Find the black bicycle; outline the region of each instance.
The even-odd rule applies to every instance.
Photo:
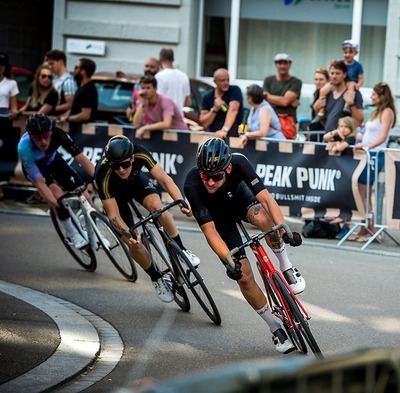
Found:
[[[163,276],[169,287],[174,295],[174,300],[182,310],[188,312],[191,306],[185,288],[185,286],[190,290],[200,305],[211,320],[217,325],[221,325],[221,317],[216,305],[198,270],[191,263],[176,242],[172,239],[163,226],[159,219],[163,213],[177,204],[181,204],[187,208],[187,203],[183,200],[177,200],[144,217],[139,210],[133,201],[130,204],[139,220],[130,230],[131,234],[136,238],[135,229],[142,226],[142,231],[141,236],[142,242],[149,252],[153,263],[155,267]],[[154,225],[160,237],[150,228],[150,222]]]

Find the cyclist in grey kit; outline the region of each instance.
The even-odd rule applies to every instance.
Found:
[[[255,311],[266,321],[272,334],[276,350],[281,353],[289,353],[295,349],[292,343],[282,328],[280,323],[270,311],[266,297],[255,281],[246,253],[243,249],[235,255],[235,269],[231,268],[226,259],[229,250],[242,244],[241,237],[236,225],[237,218],[254,225],[262,231],[266,231],[275,225],[284,223],[284,218],[277,203],[267,190],[247,159],[244,155],[237,153],[232,154],[229,147],[222,139],[213,138],[206,141],[199,149],[197,155],[197,167],[192,168],[187,175],[184,188],[185,194],[190,203],[194,215],[210,246],[219,257],[226,267],[228,277],[238,282],[242,294]],[[282,228],[281,234],[272,233],[266,237],[266,241],[278,259],[283,275],[294,293],[298,294],[305,289],[305,281],[299,272],[291,263],[287,254],[285,243],[295,246],[301,245],[302,241],[300,234],[294,232],[291,240]]]

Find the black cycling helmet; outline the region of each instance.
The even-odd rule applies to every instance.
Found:
[[[127,159],[132,157],[133,153],[134,147],[133,143],[126,137],[122,135],[118,135],[111,138],[108,142],[105,148],[105,154],[108,159],[112,162],[121,162]]]
[[[52,131],[53,125],[53,124],[50,118],[43,114],[35,114],[31,116],[30,116],[26,122],[26,128],[27,132],[31,135],[41,135],[46,133]]]
[[[212,174],[220,172],[226,170],[231,161],[231,151],[229,147],[222,139],[216,138],[211,138],[204,142],[200,147],[197,154],[197,165],[199,169],[202,173],[208,174]]]

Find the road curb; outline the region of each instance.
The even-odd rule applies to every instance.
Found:
[[[83,381],[78,380],[72,382],[65,387],[61,387],[58,391],[69,392],[78,392],[90,386],[101,379],[114,369],[122,356],[123,348],[122,341],[118,333],[110,324],[88,311],[74,304],[56,297],[14,284],[8,283],[0,280],[0,291],[17,298],[37,308],[49,316],[58,327],[61,340],[53,355],[41,364],[28,372],[10,381],[0,385],[0,393],[23,391],[27,393],[40,392],[55,388],[65,382],[79,375],[83,372],[98,359],[100,359],[93,372],[87,373]]]

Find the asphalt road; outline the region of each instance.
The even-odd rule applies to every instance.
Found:
[[[190,295],[192,310],[188,313],[181,312],[174,303],[164,304],[157,299],[147,276],[140,270],[137,283],[128,283],[99,251],[98,269],[93,273],[86,272],[71,258],[57,237],[49,218],[0,214],[0,271],[2,280],[31,288],[69,301],[101,317],[117,329],[124,342],[124,355],[113,372],[86,391],[91,392],[109,392],[122,386],[140,386],[190,373],[224,367],[239,361],[261,359],[280,360],[284,357],[274,351],[268,328],[243,299],[235,282],[227,278],[222,267],[209,248],[202,233],[182,230],[181,235],[186,245],[202,259],[200,271],[213,295],[222,316],[222,325],[218,327],[212,323]],[[367,348],[392,348],[400,345],[400,318],[398,280],[400,269],[399,258],[316,246],[305,245],[289,249],[289,255],[294,265],[298,267],[307,281],[307,289],[300,299],[312,317],[311,328],[323,352],[327,357]]]

